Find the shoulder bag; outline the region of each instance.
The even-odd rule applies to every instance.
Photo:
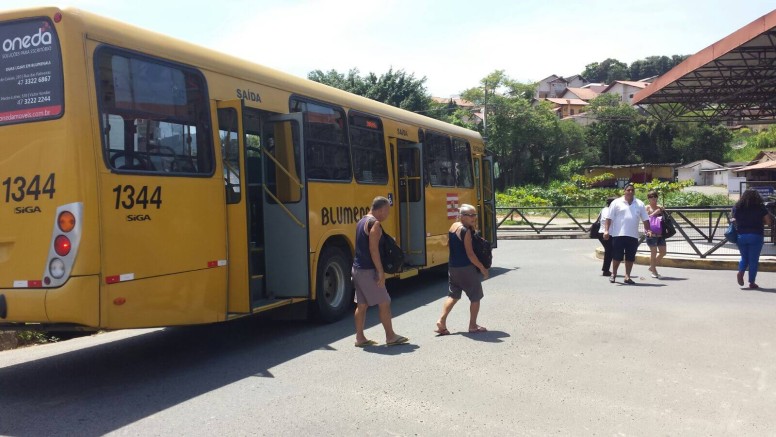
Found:
[[[661,222],[662,232],[662,236],[667,239],[675,235],[676,234],[676,230],[672,221],[673,220],[670,215],[667,214],[664,209],[663,215],[663,219]]]
[[[595,239],[599,238],[599,234],[601,225],[601,217],[600,213],[598,217],[596,220],[591,226],[589,232],[589,238],[594,239]]]
[[[482,237],[480,233],[473,229],[471,229],[472,243],[472,248],[477,258],[486,269],[490,268],[492,264],[492,246],[489,241]]]

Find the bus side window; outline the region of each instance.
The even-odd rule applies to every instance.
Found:
[[[223,108],[218,110],[219,139],[220,138],[223,163],[224,180],[226,189],[226,200],[228,204],[239,203],[241,199],[240,162],[238,125],[237,112],[234,108]]]
[[[453,151],[455,166],[455,178],[457,187],[466,188],[472,188],[474,183],[472,173],[471,148],[467,141],[457,138],[453,138]]]
[[[294,98],[291,102],[291,112],[303,112],[305,117],[304,137],[306,177],[310,179],[346,181],[352,180],[351,171],[350,152],[346,134],[346,121],[344,111],[340,108]]]
[[[377,117],[362,115],[352,110],[349,115],[350,125],[349,131],[350,135],[351,150],[356,182],[370,184],[384,184],[388,182],[386,150],[381,120]]]
[[[210,134],[210,115],[204,77],[192,68],[110,47],[101,47],[94,53],[94,59],[100,117],[103,131],[103,151],[105,159],[111,169],[171,175],[211,175],[214,168],[212,138]]]
[[[432,186],[455,187],[455,181],[454,168],[450,141],[450,137],[430,131],[426,133],[424,146],[426,166],[430,183]]]

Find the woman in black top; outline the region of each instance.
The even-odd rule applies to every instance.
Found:
[[[764,226],[771,224],[771,218],[759,193],[752,189],[747,189],[733,208],[733,216],[738,234],[737,243],[741,256],[737,276],[738,285],[744,286],[744,273],[749,267],[749,288],[754,289],[759,288],[755,281],[758,269],[760,253],[764,243]]]

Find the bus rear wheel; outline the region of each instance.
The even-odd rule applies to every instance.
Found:
[[[316,314],[318,319],[327,322],[335,321],[343,317],[352,307],[353,297],[354,292],[350,273],[351,265],[350,259],[340,247],[329,246],[323,249],[318,263],[316,287]]]

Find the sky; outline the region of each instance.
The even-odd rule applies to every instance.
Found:
[[[432,96],[451,97],[466,89],[478,86],[481,79],[495,70],[504,70],[507,76],[521,82],[536,82],[552,74],[569,76],[583,72],[587,64],[613,58],[626,63],[654,55],[694,54],[776,8],[775,0],[657,0],[637,2],[624,0],[478,0],[223,0],[217,1],[151,0],[70,0],[57,6],[72,6],[226,53],[302,77],[314,70],[335,70],[344,73],[355,67],[363,74],[373,72],[379,75],[391,68],[426,78],[426,89]],[[52,4],[53,0],[0,0],[0,10]]]

